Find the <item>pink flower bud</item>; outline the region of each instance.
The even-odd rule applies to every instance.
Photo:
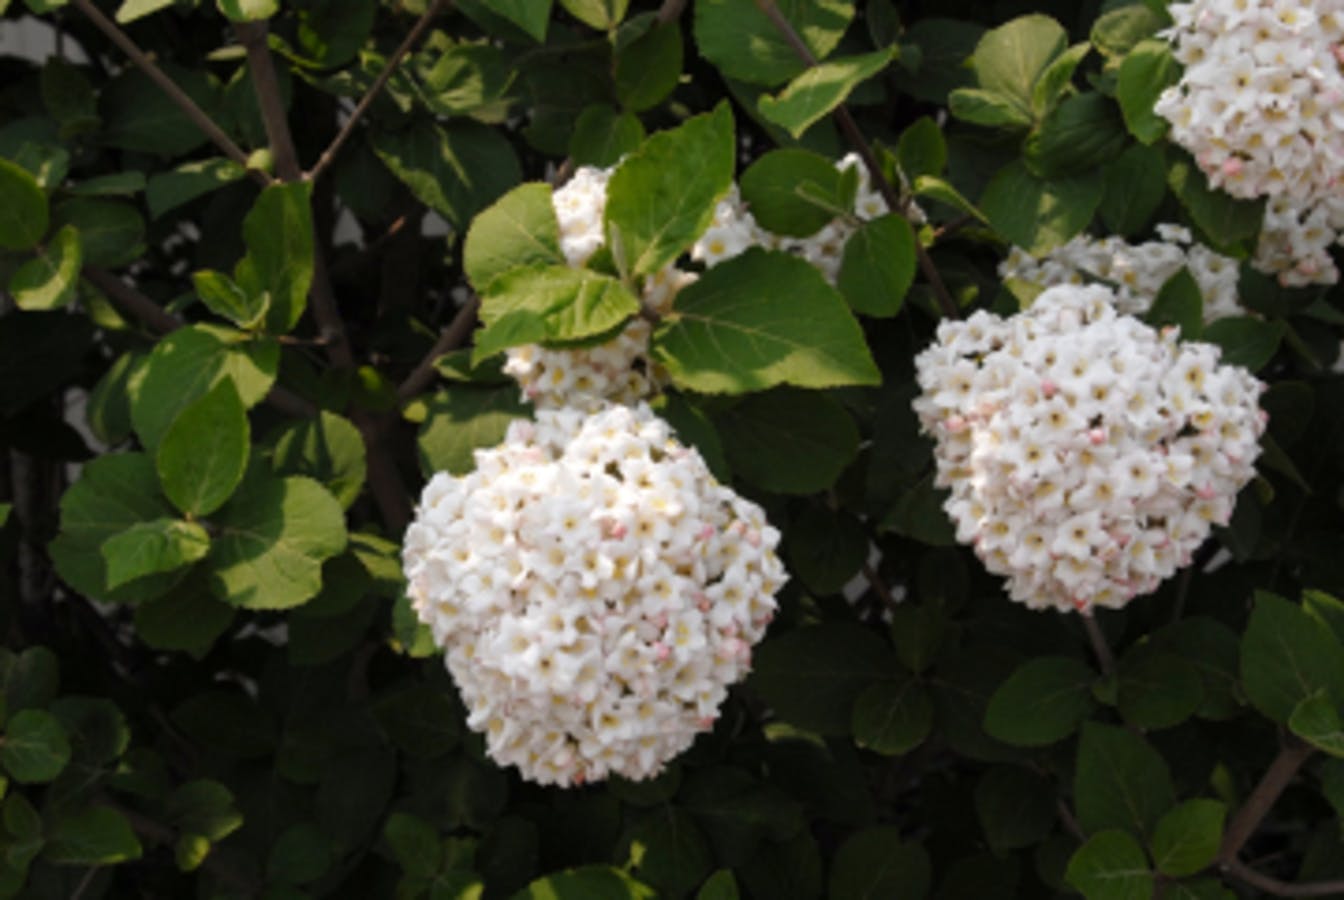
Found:
[[[1043,395],[1046,399],[1050,399],[1058,393],[1059,388],[1051,379],[1044,379],[1041,383],[1041,390]]]
[[[652,646],[656,656],[659,661],[665,661],[671,656],[671,649],[660,641],[654,643]]]

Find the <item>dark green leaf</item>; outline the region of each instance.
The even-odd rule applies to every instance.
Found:
[[[1344,649],[1329,627],[1309,615],[1299,606],[1267,592],[1256,592],[1254,608],[1241,642],[1241,675],[1247,697],[1260,712],[1277,722],[1287,722],[1297,704],[1323,690],[1335,704],[1344,700]]]
[[[1029,128],[1033,121],[1030,111],[1025,109],[1008,94],[979,88],[959,88],[949,94],[949,110],[953,116],[966,122],[991,128],[1003,128],[1017,130]]]
[[[1189,340],[1197,339],[1202,329],[1203,317],[1203,296],[1198,284],[1187,268],[1182,267],[1163,284],[1144,318],[1147,323],[1155,327],[1178,325],[1182,337]]]
[[[1088,833],[1121,827],[1137,835],[1149,834],[1160,818],[1174,803],[1174,790],[1166,761],[1147,741],[1119,727],[1093,722],[1083,724],[1078,750],[1074,788],[1075,805],[1079,824]]]
[[[51,863],[85,866],[98,866],[118,863],[140,858],[143,850],[129,823],[119,812],[107,806],[93,806],[58,818],[52,825],[48,833],[48,842],[42,857]]]
[[[165,495],[184,513],[197,517],[211,514],[228,500],[241,481],[250,453],[250,427],[243,403],[232,381],[224,378],[203,396],[182,410],[165,432],[156,452],[156,466]]]
[[[1331,755],[1344,757],[1344,726],[1334,701],[1322,690],[1296,704],[1288,722],[1289,730],[1319,749]]]
[[[731,870],[727,869],[720,869],[712,874],[702,885],[696,895],[696,900],[739,900],[740,896],[736,881]]]
[[[519,401],[517,388],[512,385],[493,388],[479,388],[472,386],[454,386],[435,394],[429,403],[426,418],[419,432],[417,443],[422,470],[428,475],[442,471],[461,476],[475,469],[473,451],[497,445],[503,438],[511,421],[527,415],[527,408]]]
[[[892,213],[867,222],[852,235],[846,244],[838,279],[838,287],[855,312],[873,316],[888,317],[898,314],[914,276],[916,265],[916,238],[908,222],[898,214]]]
[[[1119,666],[1118,709],[1126,722],[1144,730],[1157,730],[1178,725],[1196,713],[1204,702],[1204,691],[1201,674],[1194,664],[1177,655],[1168,653],[1144,653],[1122,658]]]
[[[443,861],[443,848],[439,832],[428,822],[418,816],[397,812],[389,816],[383,826],[383,836],[403,871],[410,875],[430,877],[439,869]]]
[[[729,104],[722,101],[713,112],[688,119],[678,127],[652,135],[620,165],[608,183],[604,222],[605,234],[618,270],[627,275],[652,275],[677,258],[709,226],[716,203],[730,188],[734,171],[735,147],[733,120]]]
[[[837,211],[847,210],[852,204],[852,196],[845,197],[843,174],[824,156],[802,149],[772,150],[759,158],[742,174],[741,194],[757,222],[764,228],[776,234],[803,237],[814,233],[836,218]]]
[[[54,653],[45,646],[31,646],[16,655],[6,651],[0,652],[0,683],[3,687],[3,710],[11,716],[20,710],[32,708],[46,708],[58,694],[60,682],[59,663]]]
[[[494,0],[489,4],[492,11],[516,25],[540,43],[545,41],[552,7],[552,0]]]
[[[1091,688],[1097,677],[1096,672],[1082,661],[1068,657],[1040,657],[1026,662],[992,695],[985,715],[984,728],[988,734],[1007,743],[1019,746],[1045,746],[1072,735],[1094,708]]]
[[[58,719],[50,713],[40,709],[24,709],[12,715],[5,724],[4,734],[0,736],[0,764],[13,779],[22,784],[43,783],[53,781],[62,771],[71,758],[71,747],[67,734]]]
[[[243,237],[249,252],[234,276],[248,295],[253,297],[264,291],[270,294],[270,303],[265,316],[267,329],[279,333],[288,332],[298,321],[306,307],[308,291],[313,279],[313,229],[311,207],[311,183],[301,182],[283,185],[274,185],[263,190],[243,221]]]
[[[790,571],[804,582],[810,590],[820,595],[837,593],[855,576],[868,558],[869,540],[862,523],[851,515],[817,506],[810,508],[792,522],[785,536],[785,551]]]
[[[329,870],[334,860],[329,840],[317,826],[308,822],[291,826],[280,833],[270,849],[266,868],[267,878],[286,884],[305,884],[316,880]]]
[[[646,813],[627,828],[620,841],[616,854],[617,859],[629,858],[633,863],[630,873],[665,896],[683,897],[704,879],[713,868],[714,858],[705,837],[689,813],[674,807],[663,807]]]
[[[842,298],[810,264],[787,254],[753,249],[713,268],[678,294],[672,311],[654,333],[653,356],[668,369],[675,383],[704,393],[742,393],[784,384],[816,388],[855,384],[876,384],[881,378],[869,354],[861,331]]]
[[[823,490],[833,484],[858,451],[859,432],[842,405],[823,394],[784,389],[752,396],[723,412],[715,420],[731,468],[738,477],[763,489],[778,493],[808,494]]]
[[[9,160],[0,159],[0,248],[11,250],[26,250],[41,240],[47,230],[49,213],[47,199],[37,181],[24,169]]]
[[[338,501],[316,481],[302,477],[273,478],[259,477],[246,480],[236,495],[219,512],[214,522],[218,529],[208,561],[211,571],[211,588],[216,597],[232,605],[255,609],[282,609],[300,605],[318,593],[321,587],[321,563],[344,549],[346,542],[345,517]]]
[[[695,42],[701,54],[729,77],[756,84],[775,85],[795,76],[806,68],[797,53],[763,11],[755,5],[729,0],[702,0],[696,4],[694,23]],[[780,15],[799,33],[813,56],[824,59],[838,43],[854,13],[853,5],[841,0],[783,0],[775,4]]]
[[[207,779],[197,779],[180,785],[165,799],[163,809],[168,823],[182,832],[200,835],[213,842],[222,840],[243,825],[243,817],[236,807],[233,793],[219,782]]]
[[[828,735],[847,735],[851,726],[851,710],[858,695],[875,680],[894,674],[894,658],[886,642],[869,630],[850,623],[830,623],[793,630],[765,641],[757,652],[749,685],[758,692],[778,717],[798,727]]]
[[[456,227],[463,228],[475,216],[521,180],[521,170],[515,151],[501,133],[480,123],[463,121],[445,127],[426,120],[420,120],[404,131],[376,131],[373,140],[374,150],[391,171],[424,203],[443,215]]]
[[[107,126],[100,135],[102,141],[113,147],[167,157],[179,156],[205,144],[207,137],[163,90],[137,67],[127,67],[101,89],[99,100],[99,114]],[[205,70],[189,70],[169,64],[162,66],[167,76],[208,112],[216,106],[217,88],[206,75]]]
[[[157,219],[165,213],[182,205],[245,177],[246,170],[235,161],[225,158],[213,158],[185,163],[169,171],[151,175],[147,182],[145,191],[151,219]]]
[[[653,900],[658,896],[656,892],[633,879],[623,871],[613,867],[593,865],[569,870],[539,878],[513,896],[512,900]]]
[[[419,685],[386,695],[377,702],[373,710],[380,724],[398,748],[409,755],[419,758],[434,758],[451,750],[459,741],[462,731],[462,713],[442,690],[425,685]]]
[[[51,225],[56,229],[71,227],[78,232],[83,264],[113,267],[128,263],[142,255],[145,226],[140,214],[134,206],[123,201],[92,197],[76,197],[57,204],[52,211]]]
[[[999,766],[989,769],[976,783],[974,799],[977,816],[990,847],[997,853],[1032,846],[1043,840],[1050,831],[1057,816],[1055,787],[1043,776],[1018,766]]]
[[[1069,97],[1052,109],[1026,139],[1024,146],[1024,160],[1031,170],[1045,177],[1054,177],[1092,171],[1115,158],[1125,146],[1127,139],[1114,103],[1098,92],[1090,91]]]
[[[1154,10],[1143,2],[1122,5],[1105,12],[1093,23],[1090,34],[1091,41],[1104,56],[1117,57],[1131,53],[1132,49],[1144,39],[1152,35],[1170,21],[1167,16]]]
[[[559,0],[564,9],[580,21],[595,29],[606,31],[619,24],[624,17],[630,0]]]
[[[898,681],[880,681],[871,685],[858,695],[854,703],[851,726],[855,742],[859,746],[887,756],[897,756],[908,752],[925,740],[931,730],[933,719],[933,703],[923,685],[913,677]]]
[[[1264,200],[1239,200],[1224,192],[1210,188],[1204,175],[1188,158],[1180,158],[1169,166],[1167,177],[1168,185],[1199,228],[1217,244],[1230,245],[1255,236],[1260,227],[1263,215]]]
[[[1160,149],[1136,144],[1128,148],[1104,169],[1104,193],[1098,211],[1104,226],[1113,233],[1125,236],[1132,236],[1144,230],[1156,212],[1167,191],[1163,155]]]
[[[1068,883],[1082,893],[1087,900],[1151,900],[1154,886],[1153,876],[1142,848],[1130,834],[1117,830],[1107,830],[1094,835],[1070,858],[1065,876]]]
[[[1242,366],[1253,372],[1259,371],[1273,358],[1287,332],[1288,325],[1280,321],[1267,322],[1247,315],[1216,320],[1203,328],[1200,340],[1220,346],[1222,350],[1221,363]]]
[[[149,646],[159,650],[184,651],[199,659],[204,656],[214,642],[230,625],[237,613],[234,608],[213,598],[201,577],[190,577],[164,595],[149,600],[136,606],[134,616],[136,636]]]
[[[106,566],[107,590],[115,590],[125,584],[148,575],[171,572],[193,563],[204,557],[209,549],[209,536],[200,524],[173,519],[162,518],[145,522],[141,522],[108,538],[99,548]]]
[[[618,47],[615,58],[614,78],[617,97],[626,111],[639,112],[657,106],[676,88],[682,72],[683,48],[681,29],[678,23],[674,21],[656,25],[643,35],[623,47]]]
[[[986,188],[979,205],[992,226],[1004,239],[1035,254],[1041,254],[1065,242],[1082,231],[1091,220],[1101,200],[1103,185],[1098,172],[1044,180],[1030,173],[1022,162],[1013,162],[999,171]]]
[[[1128,131],[1143,144],[1153,144],[1166,133],[1169,123],[1154,111],[1154,106],[1161,93],[1180,78],[1180,66],[1173,57],[1169,43],[1164,40],[1151,39],[1142,41],[1127,54],[1119,68],[1116,94]]]
[[[238,689],[213,688],[195,694],[175,707],[170,714],[171,722],[187,736],[212,752],[247,759],[267,756],[275,751],[276,743],[275,727],[270,717],[254,700]]]
[[[322,483],[345,508],[349,508],[359,496],[366,474],[365,443],[359,431],[348,419],[324,410],[315,418],[298,421],[285,428],[273,439],[272,468],[278,475],[306,475]]]
[[[942,130],[934,120],[927,116],[922,116],[909,125],[900,135],[897,150],[897,158],[902,172],[909,179],[914,179],[922,175],[936,176],[942,173],[947,164],[947,145]]]
[[[899,828],[891,825],[865,829],[850,836],[835,853],[830,872],[827,895],[830,900],[921,900],[928,895],[931,885],[931,865],[927,854],[921,845],[902,842]]]
[[[639,119],[632,112],[621,112],[605,104],[595,104],[585,108],[577,120],[570,144],[570,155],[575,164],[602,167],[612,166],[624,156],[638,148],[645,137],[645,131]]]
[[[269,307],[270,295],[266,292],[250,295],[228,276],[223,273],[212,270],[203,270],[193,274],[193,282],[197,295],[212,312],[231,321],[242,328],[255,328],[263,319]]]
[[[1195,874],[1212,864],[1217,856],[1222,839],[1223,824],[1227,811],[1225,803],[1209,799],[1197,798],[1183,802],[1165,814],[1158,823],[1151,840],[1152,855],[1158,870],[1167,876],[1181,877]]]

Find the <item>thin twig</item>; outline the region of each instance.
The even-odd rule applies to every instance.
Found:
[[[665,25],[679,18],[687,4],[687,0],[664,0],[658,11],[656,20],[659,25]]]
[[[293,182],[303,177],[283,103],[283,96],[278,87],[278,81],[268,43],[268,24],[264,21],[236,23],[234,30],[245,50],[262,119],[266,130],[276,172],[282,181]],[[275,86],[275,90],[263,89],[263,85]]]
[[[1237,879],[1267,895],[1279,897],[1322,897],[1344,892],[1344,880],[1313,882],[1294,884],[1275,879],[1258,872],[1239,860],[1233,860],[1222,865],[1223,873]]]
[[[894,609],[898,604],[890,590],[880,575],[876,567],[865,561],[862,568],[862,573],[873,591],[887,608]]]
[[[1115,672],[1115,660],[1108,643],[1093,615],[1090,611],[1079,614],[1103,674],[1110,675]]]
[[[397,399],[403,403],[413,398],[432,383],[435,375],[435,361],[445,354],[462,346],[466,341],[475,323],[480,300],[474,296],[460,308],[451,322],[440,334],[434,345],[397,389]]]
[[[859,155],[872,181],[890,209],[908,217],[909,198],[903,198],[887,178],[880,164],[847,107],[842,102],[834,110],[832,115],[846,139]],[[755,0],[756,6],[764,13],[801,60],[810,68],[817,65],[818,61],[802,38],[772,0]],[[949,318],[958,318],[958,307],[927,251],[917,239],[915,245],[917,260],[922,273],[932,289],[944,315]]]
[[[200,130],[232,160],[247,168],[248,156],[139,46],[111,20],[106,17],[90,0],[71,0],[72,4],[131,59],[147,76],[151,78]],[[270,178],[264,173],[254,169],[248,169],[249,174],[263,184],[270,184]]]
[[[306,180],[315,181],[328,168],[404,58],[408,55],[436,16],[449,4],[450,0],[434,0],[394,52],[331,143],[308,172],[303,175]]]
[[[1258,783],[1237,812],[1231,818],[1225,831],[1218,859],[1225,868],[1237,862],[1239,852],[1263,820],[1280,795],[1314,751],[1311,746],[1295,738],[1289,737]]]
[[[115,304],[152,328],[163,333],[168,333],[182,326],[183,322],[154,301],[129,285],[113,273],[95,266],[85,266],[82,270],[83,277],[112,299]]]
[[[1082,829],[1072,811],[1062,798],[1057,798],[1056,803],[1057,816],[1067,832],[1081,843],[1086,843],[1087,835]]]

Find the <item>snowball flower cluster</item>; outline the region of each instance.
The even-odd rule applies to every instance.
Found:
[[[922,393],[913,404],[925,431],[936,438],[937,484],[952,491],[944,507],[957,526],[957,540],[971,544],[991,572],[1006,576],[1011,597],[1031,607],[1086,611],[1092,607],[1119,607],[1135,596],[1149,592],[1190,558],[1214,525],[1228,523],[1238,491],[1251,479],[1266,418],[1256,405],[1264,386],[1243,368],[1219,364],[1220,349],[1203,343],[1178,343],[1174,327],[1158,332],[1132,317],[1116,313],[1114,295],[1103,286],[1057,286],[1044,291],[1026,311],[1006,319],[983,312],[939,325],[937,342],[915,359]]]
[[[485,735],[489,755],[538,783],[570,786],[617,774],[636,780],[652,776],[713,723],[729,686],[749,670],[752,645],[760,639],[776,608],[773,596],[787,577],[774,551],[779,538],[760,508],[714,480],[697,452],[678,444],[663,421],[644,406],[608,408],[594,415],[574,410],[539,410],[536,422],[516,421],[501,446],[476,452],[476,471],[460,479],[441,472],[426,487],[404,545],[403,558],[412,605],[441,647],[469,712],[468,725]]]
[[[1169,224],[1155,226],[1159,239],[1133,245],[1116,235],[1099,239],[1082,234],[1036,259],[1023,249],[1014,247],[999,267],[1000,278],[1020,281],[1039,289],[1067,284],[1078,285],[1099,281],[1113,285],[1118,313],[1140,316],[1148,311],[1164,283],[1183,268],[1187,268],[1201,289],[1205,322],[1242,313],[1237,291],[1239,269],[1237,261],[1196,243],[1187,228]]]
[[[1240,198],[1276,197],[1279,205],[1269,218],[1254,264],[1263,271],[1278,273],[1283,284],[1334,283],[1339,274],[1324,249],[1338,238],[1341,224],[1339,171],[1344,162],[1344,89],[1344,0],[1197,0],[1168,6],[1174,25],[1163,33],[1174,42],[1174,57],[1185,66],[1180,82],[1163,92],[1154,110],[1172,123],[1171,137],[1191,152],[1212,185]]]

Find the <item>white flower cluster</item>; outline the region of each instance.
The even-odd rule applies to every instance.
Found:
[[[794,253],[816,266],[832,284],[837,280],[845,246],[858,226],[846,218],[837,217],[810,236],[800,238],[777,235],[761,227],[742,199],[735,184],[729,194],[717,206],[713,221],[703,236],[691,248],[691,258],[709,267],[738,255],[755,246]],[[869,173],[857,154],[849,153],[836,164],[841,171],[854,170],[858,176],[853,215],[861,222],[881,217],[889,211],[889,206],[879,191],[872,186]],[[918,224],[926,221],[923,211],[911,200],[908,208],[912,221]],[[902,191],[907,188],[902,178]]]
[[[1196,243],[1187,229],[1178,225],[1160,224],[1155,227],[1160,239],[1133,245],[1116,235],[1100,239],[1081,234],[1037,259],[1023,249],[1014,247],[999,267],[999,277],[1024,282],[1039,289],[1068,284],[1078,285],[1101,280],[1113,287],[1118,313],[1140,316],[1147,312],[1165,282],[1184,267],[1189,270],[1202,291],[1204,321],[1242,314],[1237,291],[1239,270],[1237,261]]]
[[[952,489],[945,508],[957,526],[957,540],[972,544],[990,572],[1006,576],[1012,598],[1034,608],[1077,609],[1120,606],[1136,595],[1147,593],[1189,560],[1214,525],[1228,522],[1238,491],[1250,480],[1266,418],[1256,405],[1264,386],[1243,368],[1219,364],[1220,349],[1203,343],[1177,343],[1175,329],[1156,331],[1132,317],[1118,314],[1111,291],[1096,285],[1051,287],[1026,310],[1005,320],[984,312],[939,325],[937,342],[915,359],[922,394],[913,404],[925,431],[936,438],[937,485]]]
[[[1280,200],[1254,263],[1264,271],[1278,272],[1284,284],[1332,283],[1339,277],[1324,248],[1337,239],[1342,221],[1336,209],[1318,209],[1329,197],[1337,207],[1341,193],[1338,174],[1344,163],[1344,101],[1344,0],[1195,0],[1168,6],[1174,25],[1163,34],[1173,40],[1175,58],[1185,66],[1180,82],[1163,92],[1154,110],[1172,123],[1171,137],[1192,153],[1212,185],[1240,198],[1270,197]]]
[[[678,444],[663,421],[644,406],[608,408],[594,415],[574,410],[539,410],[536,422],[516,421],[501,446],[476,452],[476,471],[460,479],[441,472],[426,487],[404,544],[403,559],[413,607],[446,651],[447,663],[469,711],[468,726],[485,734],[489,754],[502,765],[516,765],[525,777],[543,784],[575,785],[617,774],[633,779],[651,777],[713,723],[729,686],[749,670],[752,645],[760,639],[776,608],[773,596],[787,577],[774,551],[779,538],[758,507],[715,481],[697,452]]]

